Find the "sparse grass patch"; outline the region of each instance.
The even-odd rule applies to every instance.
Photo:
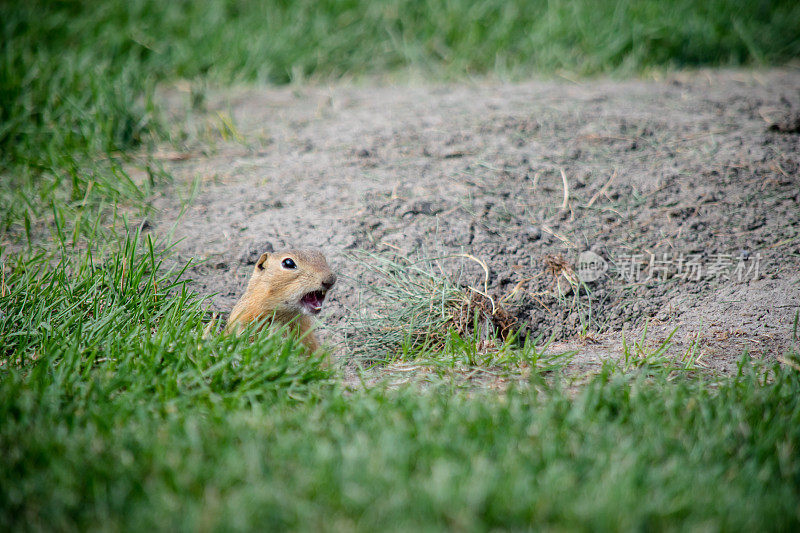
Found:
[[[396,358],[413,359],[424,353],[453,352],[456,346],[461,353],[463,348],[470,347],[466,354],[468,364],[475,364],[479,352],[485,348],[507,346],[514,336],[512,318],[486,291],[458,284],[442,271],[436,272],[436,264],[449,258],[444,257],[413,260],[404,257],[362,252],[355,257],[378,282],[366,284],[367,293],[362,296],[363,303],[345,330],[347,346],[356,356],[369,360],[383,360]]]
[[[629,342],[623,332],[622,341],[623,356],[618,363],[618,368],[623,372],[629,372],[633,370],[649,371],[655,369],[676,375],[701,369],[700,363],[701,355],[698,350],[699,332],[695,334],[695,338],[687,349],[679,359],[669,352],[672,339],[679,327],[674,328],[663,340],[653,347],[648,346],[647,338],[648,324],[646,324],[639,338]]]

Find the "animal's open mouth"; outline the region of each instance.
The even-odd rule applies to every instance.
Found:
[[[306,294],[300,299],[300,303],[304,310],[311,314],[318,314],[321,310],[326,295],[326,291],[314,291]]]

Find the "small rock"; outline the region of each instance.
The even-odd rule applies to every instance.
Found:
[[[800,112],[795,111],[790,113],[783,117],[770,123],[768,130],[771,131],[775,131],[781,133],[800,133]]]
[[[603,244],[599,243],[595,243],[590,247],[590,251],[594,252],[602,257],[607,258],[605,252],[605,247]]]
[[[380,218],[373,216],[369,216],[364,218],[361,222],[361,226],[369,230],[374,230],[380,227],[384,223]]]
[[[432,216],[444,210],[439,206],[435,206],[433,202],[424,200],[418,200],[409,204],[402,216],[409,214],[416,215],[423,215]]]
[[[555,294],[557,296],[568,296],[572,293],[573,289],[572,284],[566,279],[562,276],[559,276],[556,281]]]
[[[528,242],[532,242],[540,239],[542,235],[541,231],[537,226],[530,225],[524,228],[523,228],[520,234],[523,240],[527,240]]]
[[[266,252],[274,252],[274,248],[271,242],[267,241],[259,241],[250,244],[245,247],[240,255],[239,260],[240,262],[245,264],[254,265],[261,255]]]

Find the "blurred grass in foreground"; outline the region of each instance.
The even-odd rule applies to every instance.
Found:
[[[52,203],[82,209],[100,201],[137,198],[137,190],[120,171],[96,160],[98,155],[110,156],[164,137],[152,96],[158,82],[180,79],[206,79],[221,83],[246,81],[276,83],[390,72],[410,68],[437,77],[489,74],[514,77],[564,70],[580,74],[612,72],[633,73],[643,69],[712,65],[774,65],[800,56],[800,4],[793,1],[740,2],[736,1],[583,0],[569,1],[488,0],[484,2],[388,0],[296,1],[249,1],[163,2],[152,0],[68,1],[34,1],[0,3],[0,172],[2,176],[0,226],[27,225]]]

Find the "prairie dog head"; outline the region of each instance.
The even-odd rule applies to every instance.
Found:
[[[285,250],[262,254],[256,263],[247,292],[253,291],[263,299],[262,303],[266,309],[280,313],[302,313],[314,316],[320,312],[328,290],[335,284],[337,277],[331,270],[323,254],[315,250]]]

